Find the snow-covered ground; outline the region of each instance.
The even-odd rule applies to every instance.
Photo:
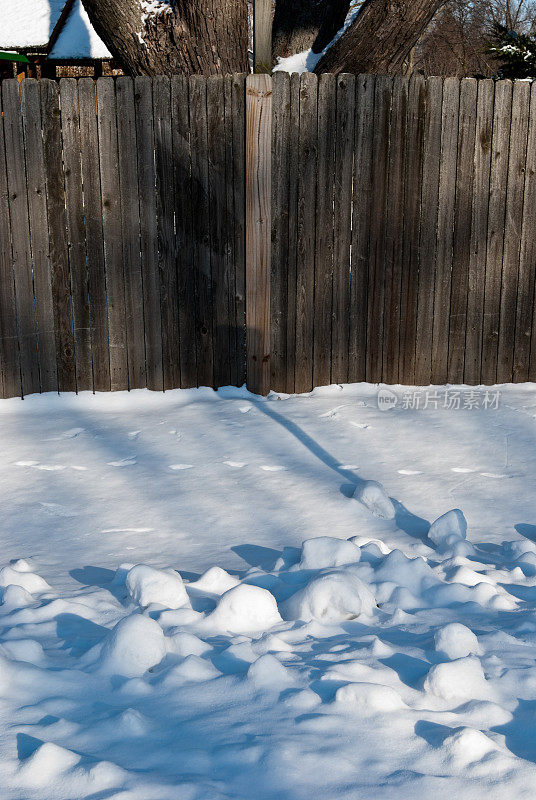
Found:
[[[2,520],[0,527],[0,795],[3,800],[210,800],[375,798],[404,800],[433,793],[435,798],[532,798],[536,791],[536,386],[394,391],[361,385],[321,389],[308,396],[258,398],[236,389],[69,396],[0,401],[0,475]]]

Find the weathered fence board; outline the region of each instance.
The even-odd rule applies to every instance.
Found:
[[[309,391],[314,385],[362,380],[423,385],[441,382],[476,384],[536,379],[535,232],[532,217],[536,199],[536,88],[525,82],[410,77],[278,74],[249,77],[246,104],[246,76],[94,79],[4,81],[1,86],[0,165],[0,395],[6,397],[53,390],[164,389],[246,383],[257,391]]]

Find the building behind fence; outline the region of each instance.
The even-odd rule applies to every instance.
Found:
[[[278,74],[248,77],[241,75],[220,77],[122,78],[4,81],[1,86],[0,171],[0,396],[7,397],[42,391],[153,389],[247,383],[257,390],[308,391],[315,385],[359,381],[413,384],[484,383],[536,380],[536,325],[533,320],[536,243],[536,84],[433,78]],[[262,362],[266,380],[257,377]]]

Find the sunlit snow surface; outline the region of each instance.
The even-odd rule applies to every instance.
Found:
[[[500,387],[496,402],[481,390],[439,389],[416,407],[411,392],[396,387],[389,411],[370,385],[321,389],[308,396],[257,398],[241,390],[118,393],[113,395],[46,396],[0,402],[0,476],[2,519],[0,530],[0,795],[3,800],[220,800],[340,798],[533,798],[536,791],[536,386]],[[459,390],[459,408],[449,400]]]

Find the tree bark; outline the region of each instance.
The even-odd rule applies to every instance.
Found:
[[[337,73],[344,71],[354,73],[396,74],[402,72],[404,64],[413,47],[424,32],[435,14],[446,0],[367,0],[354,21],[340,38],[327,51],[315,68],[316,73],[326,72]]]
[[[248,27],[247,0],[155,0],[144,5],[138,0],[82,0],[95,29],[114,57],[127,73],[132,75],[221,74],[248,71]]]
[[[312,48],[315,53],[321,52],[334,37],[337,32],[343,25],[350,6],[350,0],[276,0],[272,34],[272,47],[274,64],[279,56],[284,58]]]

